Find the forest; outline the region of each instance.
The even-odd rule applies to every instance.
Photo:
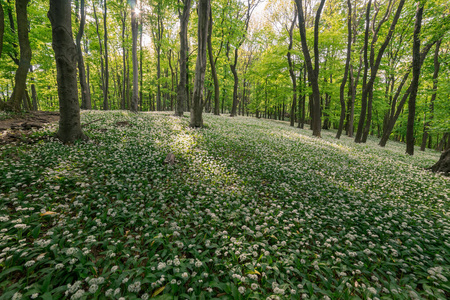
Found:
[[[337,138],[343,133],[359,142],[366,142],[368,135],[378,136],[380,146],[385,146],[389,139],[408,143],[408,153],[413,154],[413,145],[441,150],[449,147],[450,139],[449,63],[449,8],[446,1],[360,1],[305,1],[300,11],[295,1],[217,0],[209,4],[207,35],[203,58],[207,58],[200,93],[204,113],[242,115],[290,121],[291,126],[311,126],[315,136],[320,136],[320,129],[338,129]],[[77,52],[79,101],[82,109],[158,111],[190,111],[194,97],[197,56],[201,45],[197,32],[199,19],[195,2],[158,0],[140,1],[77,1],[72,1],[72,27]],[[2,44],[0,89],[1,93],[0,106],[7,110],[59,110],[50,20],[47,16],[48,1],[23,1],[2,0],[1,25]],[[23,97],[14,96],[15,89],[23,89]]]
[[[57,0],[0,0],[0,299],[430,299],[450,298],[450,183],[450,4],[442,0]]]

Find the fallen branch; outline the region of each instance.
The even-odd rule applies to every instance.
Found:
[[[99,121],[102,120],[101,118],[99,119],[97,119],[87,123],[81,125],[81,129],[82,128],[86,126]]]

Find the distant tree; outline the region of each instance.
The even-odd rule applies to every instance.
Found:
[[[363,51],[364,53],[364,72],[361,99],[361,111],[357,131],[355,138],[356,143],[366,142],[371,123],[373,94],[374,85],[384,52],[386,49],[391,39],[405,3],[405,0],[400,0],[395,14],[390,25],[389,31],[379,49],[377,55],[375,55],[375,44],[377,43],[379,36],[378,36],[383,24],[388,21],[394,2],[390,1],[385,13],[380,21],[376,26],[370,22],[370,15],[372,0],[369,0],[366,10],[366,25],[365,30]],[[372,38],[369,50],[369,31],[372,31]],[[377,11],[375,17],[378,15],[378,7],[376,7]],[[368,73],[370,69],[370,78]]]
[[[407,124],[406,145],[406,153],[410,155],[414,155],[414,146],[415,142],[414,133],[414,126],[416,105],[416,101],[418,89],[420,73],[421,69],[420,56],[420,46],[421,40],[420,38],[422,22],[424,5],[422,1],[417,2],[416,19],[414,31],[413,46],[412,64],[413,74],[410,96],[408,103],[408,120]]]
[[[81,105],[81,109],[91,109],[91,103],[90,90],[86,80],[86,72],[83,57],[83,52],[81,46],[81,40],[84,33],[84,30],[86,17],[85,0],[80,0],[80,19],[79,30],[76,37],[76,43],[78,59],[79,81],[80,83],[82,100]]]
[[[347,0],[347,5],[348,9],[347,16],[347,50],[346,61],[345,65],[344,74],[340,88],[340,96],[341,110],[340,119],[336,136],[337,139],[339,139],[342,133],[345,118],[346,114],[345,99],[345,86],[347,82],[350,66],[351,59],[352,39],[352,11],[351,0]]]
[[[161,95],[161,51],[165,29],[164,24],[164,14],[163,5],[165,5],[164,1],[160,0],[151,1],[152,5],[152,14],[150,20],[152,31],[151,29],[154,44],[155,44],[157,59],[157,83],[156,106],[156,110],[159,111],[163,110],[164,108],[162,104]]]
[[[210,0],[199,0],[198,7],[198,45],[196,66],[195,73],[193,97],[192,101],[190,119],[190,127],[202,127],[203,125],[202,113],[203,109],[203,91],[207,59],[207,46],[208,28],[210,8]]]
[[[294,9],[294,17],[292,20],[291,25],[288,31],[289,37],[289,41],[287,57],[289,66],[289,72],[292,82],[293,97],[292,102],[290,116],[290,126],[294,127],[297,102],[297,79],[294,70],[294,65],[292,60],[293,38],[293,34],[295,26],[297,22],[297,11],[298,10]]]
[[[234,50],[234,58],[232,59],[230,55],[231,54],[230,47],[230,41],[227,41],[227,57],[230,63],[230,68],[234,78],[233,97],[232,106],[230,116],[233,117],[237,115],[238,97],[238,91],[239,79],[237,70],[238,58],[239,50],[245,40],[247,33],[251,16],[254,10],[261,0],[247,0],[246,10],[238,10],[237,12],[236,19],[243,20],[244,24],[244,29],[239,33],[241,34],[237,39],[236,43],[233,44]]]
[[[109,67],[108,46],[108,41],[107,20],[107,2],[108,1],[104,0],[103,4],[104,12],[103,20],[104,26],[104,43],[105,65],[104,81],[103,100],[103,109],[108,111],[109,107],[109,102],[108,98],[109,88]]]
[[[77,52],[72,33],[71,12],[71,0],[50,0],[50,8],[48,14],[52,28],[52,46],[54,50],[57,70],[57,78],[60,113],[59,129],[56,135],[63,143],[71,143],[77,140],[86,140],[87,138],[82,131],[80,120],[80,110],[78,100],[77,77]]]
[[[219,99],[220,93],[219,88],[220,86],[216,67],[219,56],[223,48],[223,38],[221,41],[217,55],[214,57],[212,41],[213,27],[213,17],[212,10],[211,8],[210,15],[208,33],[208,38],[207,42],[208,46],[208,53],[209,61],[211,69],[211,75],[213,80],[214,86],[214,115],[220,115],[220,97]],[[222,17],[222,23],[224,20]]]
[[[4,12],[3,7],[1,2],[0,5],[0,56],[1,58],[3,48],[3,44],[4,30]]]
[[[318,44],[319,40],[319,27],[320,17],[326,0],[321,0],[316,14],[314,28],[314,68],[313,66],[310,52],[307,44],[306,29],[302,0],[295,0],[297,5],[297,9],[299,17],[299,26],[301,38],[302,52],[303,52],[308,74],[308,78],[312,88],[312,125],[313,135],[317,137],[321,137],[321,105],[320,92],[318,83],[319,69],[319,61],[320,61]]]
[[[438,82],[438,77],[440,69],[440,64],[439,57],[440,47],[443,39],[439,39],[436,44],[434,58],[433,62],[434,62],[433,85],[433,93],[431,97],[430,104],[430,116],[425,124],[423,133],[421,146],[420,150],[425,151],[429,133],[429,129],[430,123],[433,117],[434,109],[434,103],[436,99],[437,94]]]
[[[99,25],[99,21],[96,10],[96,5],[94,2],[93,9],[94,16],[95,22],[96,32],[98,40],[99,49],[100,57],[100,70],[101,75],[100,79],[101,83],[101,89],[104,97],[106,93],[107,94],[106,90],[105,77],[106,79],[105,72],[104,61],[103,48],[103,44],[100,33]],[[103,96],[103,101],[104,105],[106,103],[107,105],[107,100],[105,103],[105,99]]]
[[[138,71],[137,48],[138,24],[137,17],[137,13],[136,0],[130,0],[131,11],[131,18],[132,40],[132,47],[133,81],[133,90],[130,110],[134,112],[138,112],[139,95],[138,76],[139,78]]]

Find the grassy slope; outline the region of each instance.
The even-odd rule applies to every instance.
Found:
[[[167,115],[149,114],[132,115],[125,112],[90,112],[83,115],[84,122],[104,118],[86,127],[92,142],[68,147],[52,142],[23,147],[1,146],[1,171],[0,244],[0,299],[8,299],[18,292],[26,296],[79,297],[145,298],[157,293],[195,299],[199,297],[264,298],[273,295],[283,298],[365,298],[410,299],[416,295],[427,298],[444,298],[449,295],[450,259],[449,202],[450,180],[422,170],[435,162],[439,155],[434,152],[419,153],[412,158],[404,154],[404,145],[393,143],[383,150],[372,139],[366,144],[355,144],[348,137],[336,142],[331,133],[324,132],[323,140],[312,138],[309,131],[288,127],[285,123],[252,119],[205,116],[206,129],[194,130],[187,128],[187,117],[181,120]],[[178,160],[175,166],[164,165],[163,160],[168,152],[174,152]],[[131,122],[131,127],[115,127],[115,121]],[[58,214],[40,216],[50,211]]]

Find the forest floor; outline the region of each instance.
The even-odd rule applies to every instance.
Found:
[[[355,144],[351,138],[334,139],[334,132],[324,131],[322,140],[312,137],[310,131],[290,127],[284,123],[251,118],[204,115],[205,129],[188,128],[189,117],[177,118],[167,113],[146,113],[83,111],[82,116],[83,129],[91,140],[66,146],[50,137],[35,143],[13,143],[0,145],[0,300],[25,298],[40,299],[176,299],[368,299],[448,299],[450,295],[450,179],[424,170],[438,160],[440,154],[431,150],[417,151],[413,157],[405,155],[405,144],[390,142],[386,148],[380,148],[372,137],[364,144]],[[51,123],[33,132],[33,138],[49,137],[57,130],[57,124]],[[175,164],[163,163],[170,152],[175,155]]]
[[[30,140],[26,138],[31,135],[35,131],[42,128],[47,124],[57,122],[59,119],[59,112],[45,111],[37,111],[33,112],[14,114],[7,114],[3,113],[0,117],[0,144],[6,144],[20,142],[29,142]]]

